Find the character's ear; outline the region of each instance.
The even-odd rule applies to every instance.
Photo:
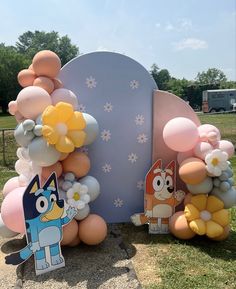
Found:
[[[156,174],[160,173],[162,170],[162,161],[163,160],[159,159],[153,165],[148,172],[145,179],[145,189],[147,194],[154,194],[154,191],[152,183],[154,178]]]
[[[156,161],[152,167],[151,170],[154,174],[158,173],[161,169],[162,171],[162,160],[160,159]]]
[[[40,184],[39,177],[40,176],[36,175],[29,184],[25,191],[25,194],[35,194],[36,191],[40,189]]]
[[[173,177],[175,175],[176,167],[176,163],[173,159],[166,167],[165,169],[168,173],[168,170],[171,170],[173,173]]]
[[[54,171],[45,183],[43,187],[44,190],[47,190],[48,188],[52,188],[51,189],[56,191],[58,190],[57,181],[57,176],[55,172]]]

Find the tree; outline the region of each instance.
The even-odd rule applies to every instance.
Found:
[[[169,81],[168,84],[168,91],[184,99],[187,99],[187,95],[186,92],[187,88],[190,83],[191,82],[185,79],[186,78],[181,79],[177,79],[172,77]]]
[[[196,81],[198,83],[201,85],[218,85],[222,83],[227,81],[227,79],[225,75],[221,70],[214,68],[209,68],[206,72],[204,71],[200,73],[197,74]]]
[[[167,90],[168,88],[168,83],[171,78],[169,71],[166,69],[161,69],[161,71],[155,63],[154,63],[151,68],[151,70],[150,72],[154,79],[157,84],[158,88],[161,90]]]
[[[60,37],[58,32],[52,31],[53,32],[36,31],[34,32],[28,31],[20,35],[16,44],[16,48],[18,52],[22,54],[26,54],[31,60],[37,52],[41,50],[50,50],[55,52],[60,58],[62,62],[62,65],[66,64],[70,60],[75,57],[79,54],[79,49],[76,45],[72,44],[70,39],[67,35]]]

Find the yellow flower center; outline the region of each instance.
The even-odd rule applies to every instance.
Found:
[[[75,192],[73,196],[73,199],[76,201],[80,200],[80,196],[78,192]]]
[[[200,217],[203,221],[207,221],[211,220],[212,216],[210,212],[206,210],[204,210],[200,212]]]
[[[61,135],[65,136],[67,133],[68,129],[66,124],[64,123],[59,123],[56,125],[56,129],[59,135]]]
[[[217,166],[219,163],[219,162],[218,158],[213,158],[211,162],[213,166]]]

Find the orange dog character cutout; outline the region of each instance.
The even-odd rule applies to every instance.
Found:
[[[149,223],[149,233],[154,234],[165,234],[169,233],[169,218],[173,215],[175,211],[175,207],[180,204],[183,200],[185,196],[184,192],[180,190],[176,191],[176,164],[174,160],[169,163],[163,171],[162,166],[162,160],[158,159],[154,164],[146,175],[145,182],[144,208],[145,212],[132,215],[131,220],[134,225],[138,226]]]

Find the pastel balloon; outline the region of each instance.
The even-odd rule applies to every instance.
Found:
[[[42,167],[46,167],[50,166],[54,164],[59,160],[60,156],[60,152],[57,151],[54,147],[54,146],[47,144],[47,142],[41,137],[35,137],[29,145],[28,147],[29,149],[29,155],[32,161],[34,161],[37,165]]]
[[[236,205],[236,189],[232,187],[227,192],[223,192],[218,188],[215,187],[212,191],[211,194],[217,197],[221,200],[222,200],[224,204],[224,208],[227,209],[228,209]]]
[[[24,120],[26,119],[24,117],[18,110],[14,115],[17,122],[19,123],[23,121]]]
[[[27,147],[32,140],[33,140],[35,136],[33,132],[31,131],[25,131],[23,125],[23,123],[20,123],[16,128],[14,132],[14,136],[16,140],[16,141],[19,145],[23,147]]]
[[[76,110],[78,106],[78,101],[76,96],[72,91],[65,88],[57,88],[59,89],[54,90],[52,94],[51,93],[52,104],[55,105],[60,102],[65,102],[71,104],[73,106],[74,110]]]
[[[191,150],[196,144],[199,138],[199,135],[197,127],[195,123],[189,119],[187,118],[182,117],[178,117],[176,118],[171,119],[173,120],[168,121],[164,128],[163,133],[163,137],[164,141],[169,148],[175,151],[179,152],[183,152]]]
[[[83,113],[83,116],[86,122],[86,128],[84,130],[86,134],[86,138],[84,142],[84,145],[88,145],[94,142],[97,136],[99,131],[99,127],[97,122],[95,118],[90,115],[86,113]]]
[[[191,203],[192,194],[190,193],[189,193],[185,196],[184,201],[184,206],[190,203]]]
[[[86,176],[78,181],[80,182],[80,183],[87,186],[88,188],[88,193],[90,196],[90,201],[93,201],[99,196],[100,192],[100,185],[96,178],[95,178],[91,176]]]
[[[217,142],[215,146],[215,149],[219,149],[227,153],[229,157],[229,158],[233,157],[234,153],[235,153],[235,149],[233,144],[229,141],[225,140],[220,140],[222,141]]]
[[[34,57],[32,63],[35,73],[39,76],[46,76],[51,78],[55,78],[58,74],[61,68],[61,62],[59,57],[53,52],[49,50],[45,50],[38,52]]]
[[[42,176],[45,179],[47,179],[54,171],[59,179],[60,175],[61,177],[62,171],[62,166],[60,162],[58,162],[52,165],[47,167],[43,167],[42,170],[41,178]]]
[[[56,78],[52,79],[52,80],[54,84],[54,89],[62,88],[63,86],[62,82],[59,80],[59,79]]]
[[[7,228],[2,219],[1,214],[0,215],[0,237],[5,238],[11,238],[17,235],[19,234],[15,232],[14,232]]]
[[[188,150],[190,151],[183,152],[179,152],[177,155],[177,161],[179,165],[186,159],[194,156],[193,150]]]
[[[17,97],[17,103],[18,111],[26,118],[33,119],[33,120],[37,118],[39,114],[41,114],[45,109],[47,107],[52,104],[50,96],[45,90],[40,87],[34,86],[30,86],[21,90]]]
[[[201,158],[199,159],[205,160],[206,155],[212,151],[213,149],[212,145],[210,143],[204,142],[200,142],[198,143],[197,143],[193,150],[196,157]]]
[[[220,132],[215,126],[208,124],[204,124],[200,126],[199,125],[198,130],[201,141],[209,141],[213,144],[214,144],[218,141],[219,141],[221,137]]]
[[[61,161],[67,158],[69,154],[67,153],[61,153],[60,159],[59,160]]]
[[[81,242],[81,239],[80,241],[78,234],[75,239],[67,245],[70,247],[74,247],[78,246]]]
[[[88,204],[86,204],[84,208],[79,210],[78,211],[78,212],[75,217],[76,220],[82,220],[86,218],[89,214],[90,212],[90,208]]]
[[[208,177],[206,177],[201,183],[193,185],[191,184],[186,184],[187,188],[188,188],[189,192],[195,195],[198,194],[206,194],[210,193],[213,187],[213,183],[212,178]]]
[[[4,196],[5,196],[12,191],[17,188],[21,187],[21,186],[19,182],[19,177],[17,176],[15,177],[14,177],[8,180],[5,184],[3,188],[3,191],[2,192]]]
[[[38,77],[34,80],[33,85],[33,86],[37,86],[42,88],[48,92],[50,95],[54,89],[54,83],[50,78],[42,76],[41,76],[39,77]]]
[[[33,67],[31,63],[28,68],[28,69],[33,70]]]
[[[200,183],[204,181],[207,176],[206,166],[204,162],[201,160],[197,158],[189,158],[187,159],[181,163],[179,170],[179,175],[182,180],[187,184],[195,185]]]
[[[230,227],[229,225],[225,227],[224,228],[223,234],[217,237],[213,238],[211,238],[212,240],[217,241],[222,241],[227,239],[230,233]]]
[[[66,159],[62,161],[63,172],[65,173],[67,172],[71,172],[75,174],[77,178],[81,178],[88,174],[88,173],[90,169],[90,161],[88,157],[85,153],[74,151],[76,152],[71,153]]]
[[[36,124],[33,130],[34,135],[38,136],[42,136],[42,125],[37,124],[37,126]]]
[[[96,245],[100,243],[106,238],[107,234],[107,227],[106,223],[103,218],[97,215],[93,214],[92,214],[80,222],[79,227],[79,237],[81,241],[88,245]]]
[[[17,79],[19,84],[23,87],[32,86],[34,81],[36,77],[36,75],[34,71],[30,69],[25,69],[21,70],[18,74]]]
[[[8,109],[10,114],[12,115],[16,115],[15,114],[17,111],[17,102],[15,101],[10,101],[8,105]]]
[[[187,240],[192,238],[197,234],[191,230],[185,217],[185,215],[183,211],[178,211],[180,212],[177,212],[170,218],[169,227],[171,233],[177,238]]]
[[[71,243],[77,237],[78,233],[78,224],[73,218],[72,221],[63,227],[63,238],[61,242],[61,245],[67,245]]]
[[[24,233],[25,231],[25,225],[24,218],[23,205],[22,200],[24,192],[26,188],[27,187],[19,187],[7,194],[3,201],[1,209],[1,213],[2,219],[5,225],[11,230],[18,233]]]

